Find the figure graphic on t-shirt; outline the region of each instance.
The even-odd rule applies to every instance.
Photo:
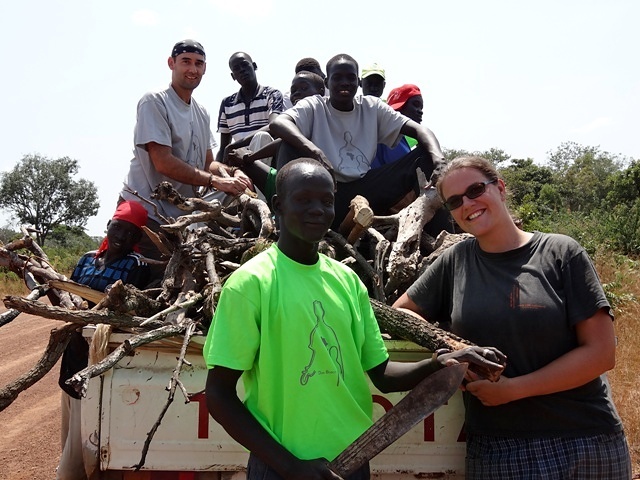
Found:
[[[352,143],[352,134],[347,130],[344,135],[345,145],[339,149],[340,162],[338,167],[345,175],[354,174],[360,176],[369,170],[369,162],[365,154]]]
[[[340,384],[340,377],[344,378],[344,368],[341,349],[335,330],[324,320],[325,312],[321,302],[317,300],[313,302],[313,310],[316,318],[316,322],[310,334],[308,347],[311,351],[311,357],[309,362],[303,370],[300,380],[301,385],[305,385],[312,376],[316,374],[316,371],[313,367],[317,349],[322,348],[326,349],[338,368],[337,386]]]

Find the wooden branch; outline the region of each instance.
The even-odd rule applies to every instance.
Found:
[[[15,309],[10,309],[0,314],[0,327],[4,326],[14,320],[21,312]],[[45,289],[41,287],[37,287],[29,293],[25,298],[28,300],[35,301],[45,294]]]
[[[329,230],[325,235],[333,244],[339,246],[355,259],[358,264],[371,280],[374,298],[380,300],[384,299],[384,295],[380,278],[377,273],[360,253],[349,244],[343,236],[338,233]]]
[[[418,265],[421,257],[420,248],[420,240],[425,224],[432,219],[436,211],[440,208],[442,203],[434,187],[423,191],[415,201],[398,213],[398,236],[392,247],[389,257],[387,270],[390,278],[385,286],[385,293],[389,295],[396,290],[407,286],[415,280]]]
[[[220,215],[220,213],[215,211],[206,211],[204,212],[199,212],[181,216],[177,218],[175,222],[165,225],[161,225],[162,229],[176,233],[177,232],[184,232],[184,230],[192,224],[201,222],[205,223],[217,219]]]
[[[46,375],[57,362],[66,348],[72,333],[78,326],[70,323],[52,330],[47,346],[42,356],[34,367],[17,379],[3,387],[0,391],[0,413],[16,399],[20,393],[34,384]]]
[[[102,292],[80,284],[70,280],[49,280],[48,283],[51,287],[70,292],[96,304],[100,302],[106,295]]]
[[[20,312],[27,313],[42,317],[60,321],[73,323],[77,325],[98,324],[109,324],[116,327],[127,328],[134,328],[142,326],[143,321],[148,328],[156,328],[163,325],[162,322],[141,318],[123,314],[117,314],[107,311],[83,310],[79,311],[75,310],[69,310],[61,307],[49,306],[40,302],[28,300],[18,296],[5,296],[4,303],[7,308],[14,308]]]
[[[171,313],[182,309],[186,309],[191,307],[195,305],[203,299],[203,295],[199,293],[194,295],[190,298],[184,302],[172,305],[164,310],[155,314],[155,315],[141,322],[140,326],[144,326],[151,325],[159,319],[166,316]]]
[[[86,396],[89,380],[94,377],[102,374],[110,369],[119,361],[132,351],[141,346],[160,339],[175,336],[181,334],[185,329],[185,325],[166,325],[156,329],[133,336],[126,340],[100,362],[89,366],[72,376],[66,383],[72,386],[82,397]]]
[[[402,311],[389,306],[381,302],[371,299],[372,308],[382,330],[387,332],[393,336],[411,341],[428,349],[431,351],[435,351],[441,348],[447,348],[453,350],[457,350],[474,344],[447,331],[441,329],[430,323],[425,320],[421,320],[413,316]]]
[[[165,223],[170,223],[170,221],[159,212],[156,203],[153,202],[146,198],[141,196],[138,192],[130,188],[128,185],[124,184],[123,186],[123,190],[133,195],[143,202],[150,206],[153,210],[156,218],[160,219]]]
[[[206,211],[215,211],[220,212],[222,208],[220,203],[217,199],[211,202],[198,198],[188,198],[181,195],[170,182],[164,181],[157,185],[150,196],[154,199],[168,201],[179,209],[185,212]],[[168,224],[174,222],[165,222]]]
[[[140,461],[134,467],[134,471],[139,471],[144,465],[146,461],[146,457],[152,440],[164,417],[169,407],[174,399],[176,387],[180,386],[182,392],[185,397],[186,404],[191,402],[179,378],[182,367],[185,361],[185,357],[188,345],[195,331],[196,324],[193,320],[189,319],[185,323],[185,328],[184,337],[177,363],[170,380],[168,388],[169,394],[164,406],[152,428],[148,433],[142,451]]]
[[[144,224],[141,228],[162,255],[171,256],[173,247],[166,237],[159,232],[155,232],[147,227]]]
[[[106,309],[119,314],[127,314],[142,317],[150,317],[167,305],[159,301],[151,298],[142,291],[131,285],[125,285],[121,280],[117,280],[111,287],[103,298],[96,306],[96,310],[101,310]]]
[[[350,201],[350,209],[345,218],[339,226],[339,232],[346,238],[348,243],[352,245],[360,239],[373,222],[374,214],[367,199],[360,195],[358,195]]]
[[[251,212],[255,213],[259,217],[260,221],[259,238],[271,238],[276,230],[275,224],[272,218],[272,214],[266,203],[259,199],[250,197],[249,195],[244,194],[240,196],[240,202],[243,208],[242,217],[243,218]]]

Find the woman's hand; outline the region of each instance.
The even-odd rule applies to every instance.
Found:
[[[471,376],[476,379],[467,382],[463,389],[478,398],[483,405],[488,406],[496,406],[505,404],[518,399],[513,388],[513,379],[502,376],[495,382],[491,382],[478,376],[471,371]]]

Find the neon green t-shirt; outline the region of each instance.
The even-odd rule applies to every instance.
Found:
[[[372,424],[372,399],[365,372],[385,361],[388,355],[364,285],[351,269],[323,255],[315,265],[310,266],[297,263],[286,256],[275,245],[242,266],[225,282],[203,352],[208,368],[218,365],[244,371],[245,405],[269,433],[293,454],[302,459],[325,458],[331,460]]]

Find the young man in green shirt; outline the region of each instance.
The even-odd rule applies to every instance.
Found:
[[[381,392],[410,390],[424,378],[448,363],[462,361],[498,366],[482,357],[483,348],[474,347],[413,363],[390,362],[364,285],[351,268],[318,252],[318,244],[334,219],[334,182],[331,174],[317,161],[303,157],[288,163],[278,172],[273,207],[280,220],[280,234],[277,244],[248,261],[227,280],[221,294],[203,352],[209,371],[206,389],[208,411],[234,439],[251,451],[246,479],[304,478],[309,479],[340,479],[327,464],[372,424],[372,401],[366,374]],[[243,403],[236,394],[236,384],[242,375],[246,395]],[[365,466],[348,478],[369,479],[369,466]]]

